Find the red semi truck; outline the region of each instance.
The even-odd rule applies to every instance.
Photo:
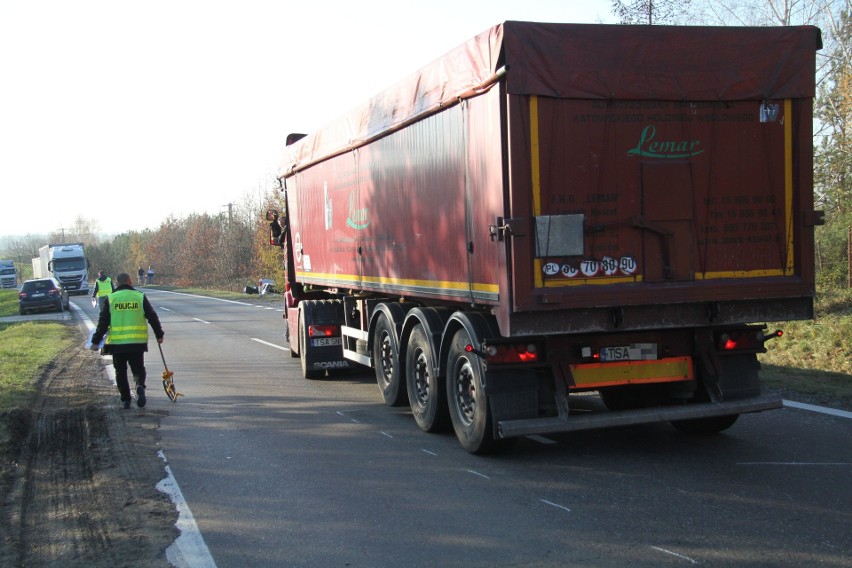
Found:
[[[663,421],[689,433],[711,433],[730,427],[740,414],[781,407],[780,398],[760,392],[758,355],[778,332],[767,332],[766,322],[813,318],[813,232],[822,215],[813,208],[812,141],[815,53],[821,46],[820,31],[814,27],[750,28],[580,25],[509,21],[491,28],[316,133],[290,136],[280,176],[280,207],[267,213],[274,241],[281,243],[287,281],[285,327],[292,355],[300,358],[305,378],[318,378],[361,365],[373,368],[386,405],[409,405],[417,425],[427,433],[452,427],[464,449],[477,454],[502,448],[519,436]]]

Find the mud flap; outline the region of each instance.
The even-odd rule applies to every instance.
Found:
[[[534,371],[488,372],[485,391],[492,414],[493,424],[497,424],[502,420],[532,419],[538,417],[539,399],[537,378]]]

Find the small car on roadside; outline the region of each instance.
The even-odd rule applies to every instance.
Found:
[[[268,294],[276,294],[279,292],[275,288],[275,284],[274,280],[266,278],[262,278],[258,280],[258,285],[257,289],[259,294],[263,295]]]
[[[51,278],[26,280],[22,285],[18,295],[19,313],[23,315],[30,311],[53,310],[61,312],[69,308],[69,297],[67,291],[58,280]]]

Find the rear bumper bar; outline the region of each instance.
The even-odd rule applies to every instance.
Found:
[[[595,413],[584,413],[548,418],[526,419],[499,421],[498,426],[498,437],[509,438],[527,435],[577,431],[602,428],[691,419],[757,412],[783,407],[782,398],[777,395],[765,395],[759,397],[720,403],[707,403],[617,411],[607,411]]]

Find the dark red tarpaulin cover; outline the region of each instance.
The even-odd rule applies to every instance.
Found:
[[[363,144],[489,88],[499,70],[504,68],[507,93],[577,99],[696,101],[720,101],[813,98],[815,89],[814,52],[821,47],[820,30],[810,26],[780,27],[686,27],[535,23],[510,21],[492,27],[323,128],[289,147],[282,168],[283,177],[317,162]]]

